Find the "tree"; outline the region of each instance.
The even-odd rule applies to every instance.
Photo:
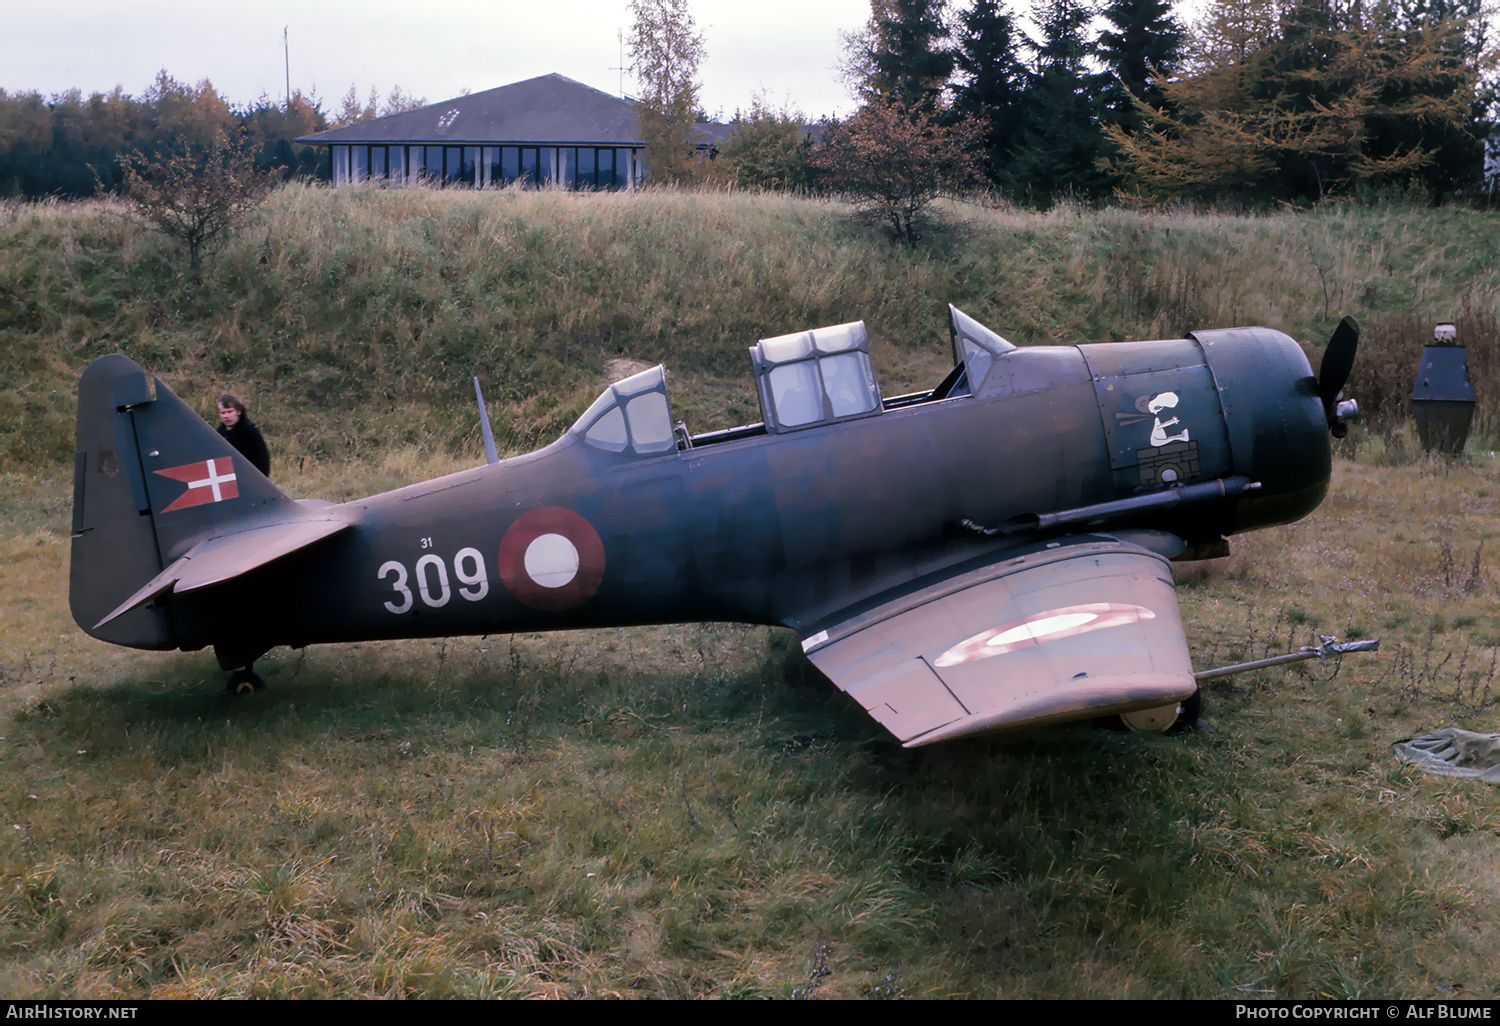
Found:
[[[292,140],[323,130],[328,126],[317,98],[308,96],[299,89],[294,89],[289,99],[278,103],[263,94],[251,108],[239,112],[242,139],[256,154],[256,167],[261,170],[279,168],[282,178],[315,177],[322,162],[327,160],[327,150],[309,146],[294,146]]]
[[[394,85],[381,108],[381,115],[386,116],[417,109],[427,104],[425,97],[418,97],[406,94],[402,90],[399,85]],[[464,95],[468,94],[466,89]]]
[[[170,145],[189,147],[209,147],[219,136],[235,131],[235,119],[227,103],[218,93],[210,81],[205,78],[195,86],[176,81],[162,68],[143,98],[149,108],[153,135]]]
[[[1166,101],[1159,80],[1170,76],[1181,63],[1186,34],[1181,24],[1172,14],[1169,0],[1110,0],[1101,14],[1113,28],[1100,31],[1097,49],[1099,61],[1111,74],[1105,85],[1102,102],[1102,117],[1130,132],[1140,127],[1141,120],[1136,110],[1136,100],[1156,110],[1162,109]]]
[[[970,118],[984,124],[980,156],[987,176],[996,187],[1011,191],[1014,183],[1009,157],[1018,141],[1028,75],[1017,54],[1018,37],[1012,17],[997,0],[975,0],[974,5],[959,16],[954,60],[961,80],[953,86],[950,113],[956,119]]]
[[[1368,146],[1373,156],[1387,156],[1415,146],[1431,157],[1415,176],[1438,203],[1454,191],[1481,190],[1486,135],[1493,136],[1498,84],[1492,74],[1496,59],[1486,32],[1487,13],[1483,0],[1398,0],[1382,10],[1390,10],[1388,35],[1401,42],[1401,50],[1425,53],[1425,60],[1408,62],[1404,71],[1388,79],[1379,98],[1386,107],[1396,108],[1418,96],[1446,109],[1446,116],[1388,118],[1379,114],[1367,120]]]
[[[341,101],[338,112],[328,123],[328,127],[342,127],[378,117],[401,113],[421,107],[427,104],[426,99],[405,94],[399,85],[394,85],[383,104],[377,89],[372,86],[366,100],[361,103],[356,85],[352,84]],[[293,97],[300,97],[300,89]]]
[[[722,149],[720,159],[726,163],[737,187],[750,189],[793,190],[806,188],[811,182],[812,139],[800,114],[785,107],[778,111],[770,107],[761,94],[753,98],[749,115],[739,118],[736,133]]]
[[[1094,11],[1079,0],[1037,0],[1032,13],[1044,36],[1037,50],[1035,68],[1026,99],[1026,129],[1012,165],[1020,197],[1045,208],[1063,194],[1090,202],[1101,198],[1112,188],[1112,176],[1099,167],[1109,151],[1099,120],[1099,98],[1103,88],[1102,75],[1091,70],[1088,62],[1095,49],[1084,33]]]
[[[155,230],[187,246],[193,271],[199,271],[202,253],[220,240],[238,224],[245,214],[262,200],[276,182],[276,173],[257,171],[247,145],[233,144],[221,131],[203,151],[188,150],[157,159],[149,159],[137,152],[120,158],[127,200],[133,212]]]
[[[869,100],[878,98],[894,102],[904,108],[929,113],[936,110],[954,67],[954,54],[944,45],[948,34],[944,10],[945,0],[871,0],[871,17],[863,30],[844,36],[846,51],[844,71],[860,98]]]
[[[1252,200],[1316,200],[1361,186],[1424,184],[1433,189],[1432,170],[1445,145],[1462,154],[1467,143],[1470,160],[1444,169],[1449,181],[1478,186],[1480,144],[1487,126],[1475,112],[1480,103],[1478,67],[1463,58],[1464,20],[1450,19],[1412,29],[1402,24],[1392,3],[1384,1],[1373,8],[1338,8],[1321,0],[1301,0],[1278,12],[1268,0],[1221,0],[1210,13],[1211,30],[1196,48],[1196,75],[1163,86],[1171,111],[1138,106],[1147,127],[1134,135],[1110,129],[1136,188],[1154,195],[1215,197],[1233,193]]]
[[[653,180],[669,184],[682,184],[693,180],[697,134],[693,126],[699,109],[697,71],[705,55],[702,38],[695,30],[695,24],[685,0],[633,0],[629,8],[634,18],[630,39],[631,68],[642,88],[636,112],[645,147],[645,160]]]
[[[911,109],[892,99],[873,98],[849,120],[826,130],[824,147],[815,154],[814,166],[826,173],[831,186],[848,194],[888,226],[894,239],[910,245],[920,240],[925,224],[927,208],[941,193],[973,184],[982,177],[973,154],[984,126],[975,120],[946,125],[937,115]]]
[[[1277,0],[1213,0],[1202,19],[1195,24],[1186,46],[1187,70],[1191,76],[1198,77],[1216,69],[1248,69],[1253,58],[1277,39],[1279,35]]]
[[[355,85],[351,84],[348,91],[343,98],[338,112],[330,121],[330,128],[344,127],[379,116],[379,92],[373,85],[366,101],[361,105]]]
[[[186,86],[162,71],[142,98],[131,97],[118,86],[108,93],[95,93],[85,99],[79,90],[69,90],[46,99],[36,93],[8,94],[0,89],[0,195],[79,197],[120,190],[124,180],[119,157],[129,151],[156,160],[172,153],[206,151],[218,134],[241,138],[254,147],[260,169],[279,166],[310,176],[327,165],[327,150],[294,146],[291,140],[328,127],[317,100],[295,90],[287,104],[263,96],[247,109],[231,109],[208,81]]]

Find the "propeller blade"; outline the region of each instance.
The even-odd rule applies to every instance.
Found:
[[[1318,377],[1318,394],[1326,410],[1332,411],[1338,395],[1346,383],[1352,370],[1359,338],[1359,326],[1352,316],[1344,316],[1330,338],[1321,362]]]

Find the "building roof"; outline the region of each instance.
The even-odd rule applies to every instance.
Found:
[[[554,73],[420,107],[415,110],[379,117],[301,137],[295,141],[307,144],[363,143],[474,144],[587,144],[644,146],[637,123],[635,100],[623,99]],[[731,125],[699,124],[704,143],[720,141],[733,132]]]

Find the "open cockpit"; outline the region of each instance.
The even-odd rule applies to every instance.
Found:
[[[592,449],[613,454],[653,456],[677,450],[689,450],[770,434],[785,434],[879,415],[887,411],[980,394],[997,363],[1017,347],[972,318],[949,305],[954,367],[935,389],[882,399],[876,379],[864,322],[859,321],[764,339],[749,348],[763,420],[759,423],[691,435],[682,421],[673,422],[667,397],[664,370],[660,365],[611,384],[570,429],[570,433]]]

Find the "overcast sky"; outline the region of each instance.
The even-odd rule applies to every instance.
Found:
[[[7,2],[0,32],[0,89],[51,94],[77,87],[87,94],[120,85],[128,94],[141,95],[162,67],[180,81],[210,80],[231,104],[248,104],[263,94],[279,102],[284,93],[283,26],[288,28],[292,88],[317,91],[326,112],[335,109],[352,83],[364,97],[373,85],[385,97],[393,86],[432,102],[553,72],[610,92],[620,91],[620,31],[629,29],[626,0],[262,0],[231,4],[200,0],[67,0],[60,4]],[[700,70],[704,108],[730,116],[763,89],[776,106],[789,102],[809,116],[849,112],[853,102],[836,78],[840,31],[856,29],[868,19],[869,0],[695,0],[691,6],[708,53]],[[627,72],[625,91],[634,91]]]
[[[232,105],[246,105],[263,95],[279,102],[285,93],[283,27],[288,31],[292,89],[315,90],[327,112],[335,111],[352,83],[364,99],[373,85],[384,98],[393,86],[433,102],[554,72],[610,92],[621,91],[619,32],[629,30],[627,0],[259,0],[232,4],[201,0],[65,0],[61,6],[12,0],[0,20],[0,89],[53,94],[77,87],[86,95],[120,86],[130,95],[141,96],[161,68],[185,83],[209,79]],[[708,54],[700,70],[703,107],[728,117],[762,91],[775,107],[789,104],[809,117],[849,113],[855,105],[837,76],[841,32],[857,29],[869,18],[869,0],[692,0],[691,7]],[[1029,10],[1029,0],[1010,0],[1012,10]],[[624,91],[635,92],[626,72]]]
[[[612,93],[622,90],[620,33],[629,31],[628,0],[252,0],[234,4],[208,0],[63,0],[60,7],[32,0],[7,0],[0,18],[0,89],[54,94],[75,87],[87,94],[121,87],[130,95],[141,96],[161,68],[185,83],[209,79],[232,105],[248,105],[262,95],[279,102],[286,91],[282,28],[288,29],[292,89],[315,90],[327,112],[335,111],[352,83],[364,99],[373,85],[384,98],[394,86],[430,102],[555,72]],[[689,0],[708,55],[700,71],[704,109],[728,117],[762,91],[776,107],[788,103],[810,118],[851,112],[855,103],[837,76],[842,32],[858,29],[869,19],[869,0]],[[1178,15],[1191,18],[1208,0],[1179,0]],[[1029,12],[1032,0],[1007,0],[1011,11]],[[949,0],[950,10],[965,8],[970,0]],[[627,71],[623,90],[635,91]]]

